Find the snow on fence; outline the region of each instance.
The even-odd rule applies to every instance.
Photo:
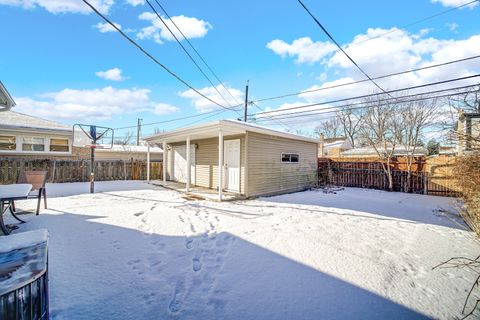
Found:
[[[318,162],[318,177],[319,185],[331,185],[388,190],[388,180],[380,162],[334,161],[330,159],[321,158]],[[452,196],[458,196],[459,193],[452,176],[447,174],[444,170],[440,172],[432,170],[428,163],[417,161],[412,167],[413,169],[411,173],[409,192],[421,194]],[[406,192],[406,188],[408,179],[408,172],[401,163],[392,163],[393,191]],[[443,166],[451,167],[453,164],[444,164]]]
[[[0,160],[0,184],[16,183],[19,172],[23,170],[45,170],[48,172],[47,177],[47,182],[85,182],[89,181],[90,167],[90,160],[63,160],[41,159],[4,158]],[[95,166],[95,179],[98,181],[123,180],[146,180],[147,176],[147,161],[135,160],[126,161],[122,160],[117,161],[96,161]],[[162,162],[152,162],[150,165],[150,178],[153,180],[158,179],[162,179]]]

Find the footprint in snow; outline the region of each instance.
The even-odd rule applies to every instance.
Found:
[[[186,249],[191,249],[193,246],[193,239],[186,239],[185,244]]]
[[[133,214],[138,217],[144,214],[146,212],[143,211],[138,212]]]
[[[182,304],[182,300],[180,296],[184,290],[184,286],[182,281],[177,281],[174,291],[172,299],[170,302],[168,307],[171,313],[177,313],[181,310]]]
[[[197,272],[201,270],[202,266],[202,265],[199,258],[198,257],[194,257],[192,260],[192,267],[194,272]]]

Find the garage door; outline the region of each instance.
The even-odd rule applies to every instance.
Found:
[[[173,147],[173,180],[182,183],[186,183],[187,171],[186,148],[185,144],[184,146],[177,146]],[[191,166],[191,184],[195,184],[195,148],[192,144],[190,148]]]

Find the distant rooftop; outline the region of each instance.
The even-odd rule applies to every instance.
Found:
[[[0,113],[0,128],[5,129],[39,129],[45,131],[56,131],[71,132],[73,127],[66,125],[57,122],[36,117],[12,111],[5,111]]]
[[[0,111],[5,111],[10,110],[11,107],[15,106],[15,102],[1,81],[0,82]]]

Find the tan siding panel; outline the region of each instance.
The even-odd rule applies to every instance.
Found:
[[[301,190],[305,189],[315,184],[316,180],[317,160],[317,144],[309,142],[295,140],[249,132],[248,135],[248,148],[247,152],[248,158],[248,196],[268,195]],[[281,163],[281,153],[298,153],[300,158],[298,163]]]
[[[196,154],[196,185],[198,186],[216,189],[218,185],[218,138],[209,138],[211,139],[193,140],[190,142],[197,145]],[[241,179],[240,193],[244,195],[244,182],[245,162],[246,158],[245,153],[245,137],[243,136],[225,136],[223,140],[240,139],[241,141],[241,172],[240,181]]]

